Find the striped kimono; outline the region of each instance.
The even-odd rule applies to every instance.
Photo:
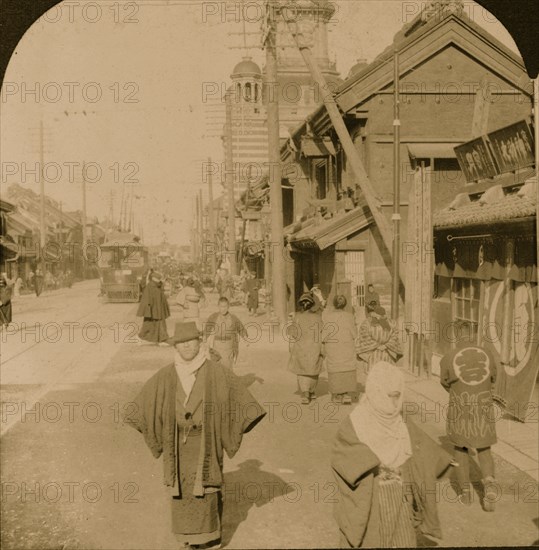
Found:
[[[356,352],[358,356],[367,363],[367,371],[375,364],[380,361],[385,361],[395,364],[402,354],[401,346],[399,341],[397,328],[395,321],[382,319],[382,323],[375,323],[369,317],[360,325]],[[387,323],[388,327],[383,327]]]

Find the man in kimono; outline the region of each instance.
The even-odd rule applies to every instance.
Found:
[[[223,449],[231,459],[238,451],[244,434],[248,432],[267,414],[249,391],[231,371],[211,358],[207,348],[201,344],[201,336],[195,322],[176,323],[174,336],[168,340],[175,349],[174,362],[160,369],[144,386],[135,400],[136,412],[124,420],[144,435],[145,441],[156,459],[163,455],[164,482],[171,490],[172,530],[181,548],[220,548],[221,531],[223,472]]]
[[[219,311],[211,314],[204,326],[204,331],[209,347],[214,350],[220,355],[222,364],[229,368],[233,368],[239,353],[239,343],[240,337],[246,337],[247,333],[241,321],[233,314],[229,310],[229,302],[227,298],[221,297],[218,302]]]
[[[370,313],[360,326],[358,340],[358,344],[356,350],[357,354],[367,365],[367,373],[371,366],[380,361],[385,361],[395,364],[402,354],[397,328],[394,321],[387,319],[385,309],[378,304]]]

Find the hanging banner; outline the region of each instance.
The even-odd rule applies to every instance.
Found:
[[[511,334],[510,343],[509,364],[501,366],[502,342],[502,331],[504,316],[504,281],[491,280],[485,283],[485,293],[482,336],[483,343],[491,348],[494,353],[499,365],[496,382],[493,393],[495,398],[503,404],[507,413],[522,421],[537,421],[537,407],[531,400],[539,369],[539,317],[537,283],[514,283],[514,295],[510,326]]]
[[[403,246],[402,260],[405,265],[406,295],[405,306],[405,318],[409,331],[420,335],[424,333],[428,335],[431,317],[431,307],[434,265],[432,233],[430,181],[431,171],[430,167],[423,168],[419,167],[414,174],[414,180],[410,190],[409,197],[407,236]]]

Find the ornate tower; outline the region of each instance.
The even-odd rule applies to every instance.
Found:
[[[312,55],[316,60],[327,81],[335,87],[342,82],[336,69],[335,63],[330,60],[328,44],[328,25],[335,12],[335,6],[327,0],[296,0],[294,3],[282,2],[280,13],[277,17],[277,47],[279,98],[279,109],[281,132],[282,137],[287,136],[290,128],[295,127],[307,117],[322,101],[322,95],[313,82],[310,73],[305,64],[286,23],[285,18],[293,25],[297,25],[305,35],[310,38]]]

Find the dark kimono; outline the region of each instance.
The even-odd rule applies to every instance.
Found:
[[[220,538],[222,505],[220,492],[223,484],[223,449],[231,459],[239,449],[244,433],[248,432],[263,418],[266,413],[249,391],[230,370],[211,360],[207,360],[197,372],[195,384],[186,404],[184,392],[173,364],[160,369],[144,386],[139,395],[135,398],[136,412],[124,420],[144,435],[146,443],[156,458],[163,456],[164,483],[172,489],[172,529],[179,541],[194,544],[204,544]]]
[[[323,330],[321,313],[314,312],[310,311],[298,312],[295,315],[294,320],[287,328],[287,336],[291,346],[291,353],[289,363],[289,370],[300,376],[318,376],[321,371],[323,363],[322,348],[322,334]]]
[[[492,398],[492,387],[496,379],[496,364],[492,355],[488,350],[474,345],[463,345],[444,356],[440,363],[440,380],[442,385],[449,393],[449,404],[446,423],[448,437],[455,446],[465,448],[486,448],[496,443],[495,416],[494,406]]]
[[[138,336],[143,340],[158,343],[166,341],[169,338],[165,321],[170,315],[170,310],[162,285],[150,280],[145,287],[142,296],[136,316],[144,318],[142,326]]]
[[[341,424],[333,450],[331,463],[339,491],[339,495],[334,510],[334,515],[341,533],[341,547],[362,547],[371,548],[416,546],[415,533],[419,532],[439,538],[442,536],[437,510],[436,480],[447,468],[453,458],[439,446],[411,421],[407,422],[413,454],[401,467],[402,482],[395,484],[380,483],[383,476],[379,459],[367,445],[359,441],[351,421],[348,417]]]
[[[0,286],[0,324],[7,325],[12,322],[12,305],[11,301],[12,295],[12,285],[7,284],[6,286]]]
[[[247,306],[248,310],[254,309],[255,311],[259,306],[259,296],[258,292],[260,287],[259,281],[256,279],[247,279],[245,283],[245,290],[248,296],[247,299]]]

